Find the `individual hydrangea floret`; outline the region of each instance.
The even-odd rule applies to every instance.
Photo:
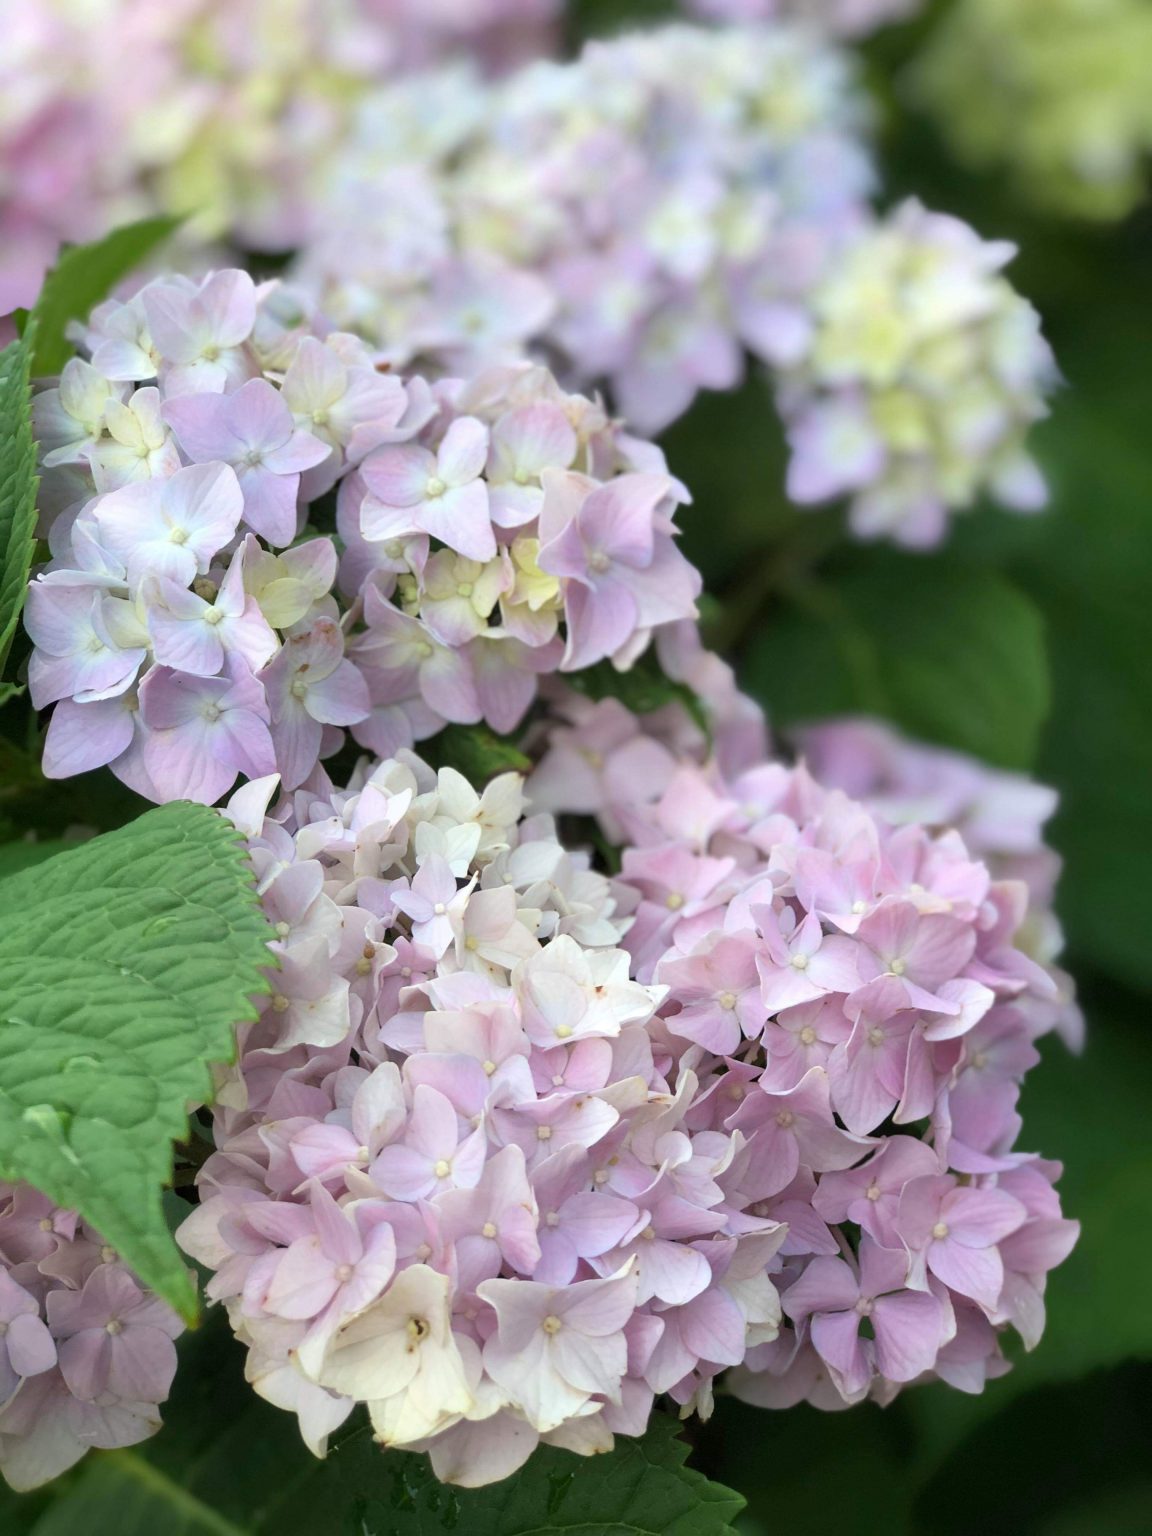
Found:
[[[43,470],[42,525],[53,558],[30,585],[25,621],[34,645],[28,684],[36,707],[54,706],[43,757],[49,778],[106,766],[147,798],[215,801],[242,778],[277,772],[292,789],[352,734],[379,755],[413,744],[448,722],[514,730],[532,704],[542,672],[580,670],[605,659],[627,669],[661,629],[692,617],[701,582],[676,545],[673,515],[688,496],[655,448],[629,437],[596,400],[565,393],[545,369],[521,363],[464,380],[396,377],[367,344],[315,321],[292,291],[227,269],[201,280],[155,279],[131,299],[101,305],[82,334],[83,351],[33,402]]]
[[[891,824],[840,790],[823,788],[805,768],[756,759],[754,750],[728,772],[675,744],[683,726],[654,716],[642,724],[616,702],[560,701],[551,743],[527,788],[535,805],[560,813],[597,811],[604,835],[623,845],[620,886],[632,889],[633,922],[624,939],[640,982],[667,988],[652,1029],[665,1032],[700,1084],[689,1126],[736,1137],[739,1146],[723,1182],[755,1197],[749,1213],[787,1223],[788,1232],[769,1267],[787,1323],[775,1338],[751,1347],[728,1385],[747,1401],[778,1408],[806,1399],[827,1409],[871,1398],[887,1403],[904,1385],[936,1376],[970,1392],[1008,1368],[999,1340],[1012,1326],[1030,1349],[1042,1333],[1045,1276],[1071,1249],[1079,1227],[1062,1217],[1053,1184],[1061,1169],[1030,1152],[1017,1108],[1021,1080],[1038,1059],[1035,1040],[1066,1020],[1067,1002],[1057,979],[1027,951],[1028,888],[1020,879],[995,878],[955,831]],[[1028,843],[1037,810],[1026,805],[1022,833]]]
[[[1047,501],[1043,477],[1024,447],[1028,428],[1047,414],[1045,398],[1055,383],[1054,364],[1035,311],[1001,275],[1015,248],[1007,242],[985,242],[966,224],[909,201],[851,245],[810,297],[813,334],[802,361],[784,377],[779,398],[792,452],[787,489],[801,505],[844,495],[851,497],[851,528],[863,538],[890,537],[902,544],[923,547],[941,542],[951,513],[968,508],[983,493],[1020,512],[1036,511]]]
[[[470,1486],[503,1479],[543,1440],[587,1455],[610,1448],[614,1433],[641,1434],[657,1392],[708,1411],[712,1377],[776,1335],[781,1317],[768,1267],[787,1229],[750,1206],[768,1188],[742,1157],[744,1136],[719,1124],[719,1100],[695,1070],[698,1053],[653,1020],[667,987],[636,982],[621,942],[631,920],[612,881],[560,846],[550,817],[525,814],[522,780],[503,774],[480,792],[459,774],[401,753],[335,790],[322,771],[265,811],[275,781],[244,787],[229,812],[247,836],[280,962],[260,1020],[242,1029],[238,1067],[222,1081],[212,1122],[216,1148],[199,1175],[200,1204],[178,1233],[185,1250],[214,1272],[207,1286],[250,1351],[246,1375],[260,1395],[297,1413],[305,1441],[318,1454],[357,1401],[366,1402],[381,1444],[428,1450],[439,1477]]]
[[[174,1341],[184,1329],[177,1315],[153,1294],[143,1289],[115,1253],[76,1213],[56,1207],[47,1197],[26,1185],[0,1184],[0,1475],[18,1492],[41,1485],[73,1466],[90,1448],[115,1449],[137,1444],[160,1429],[159,1406],[166,1400],[177,1365]]]
[[[1152,12],[1142,0],[961,0],[942,16],[912,74],[918,101],[939,120],[960,156],[975,165],[1003,167],[1012,175],[1022,195],[1055,211],[1077,217],[1104,220],[1123,218],[1146,198],[1152,144],[1152,93],[1149,89],[1148,61],[1152,54]]]

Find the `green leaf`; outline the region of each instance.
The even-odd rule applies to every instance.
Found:
[[[950,557],[907,556],[885,550],[848,553],[822,580],[801,582],[769,610],[762,631],[751,643],[743,677],[779,726],[852,710],[885,716],[916,737],[965,751],[1006,767],[1025,768],[1032,764],[1050,699],[1042,619],[1034,605],[1009,579],[994,570],[960,564]]]
[[[195,1289],[166,1229],[160,1191],[172,1172],[171,1142],[186,1133],[188,1105],[210,1097],[209,1064],[233,1055],[235,1023],[254,1017],[253,996],[266,991],[267,924],[260,910],[247,858],[234,829],[219,813],[183,802],[153,810],[126,826],[0,881],[0,1178],[26,1180],[91,1220],[143,1280],[190,1317],[195,1313]]]
[[[37,474],[35,445],[31,425],[30,396],[31,349],[28,335],[0,350],[0,667],[2,671],[22,611],[35,544]]]
[[[649,651],[625,671],[621,671],[606,660],[580,672],[569,675],[567,679],[574,690],[596,701],[609,697],[616,698],[634,713],[640,715],[652,713],[672,703],[681,704],[704,735],[711,736],[705,709],[700,699],[686,684],[669,679]]]
[[[512,737],[499,734],[482,725],[470,726],[448,725],[420,749],[433,767],[450,767],[456,769],[478,790],[494,777],[509,771],[524,773],[531,769],[531,761],[519,748]]]
[[[658,1415],[642,1440],[620,1438],[613,1453],[587,1460],[549,1447],[536,1452],[522,1471],[484,1490],[447,1488],[435,1479],[424,1456],[380,1449],[364,1422],[339,1433],[325,1463],[314,1460],[301,1444],[295,1419],[258,1399],[242,1377],[242,1352],[218,1316],[207,1327],[181,1341],[181,1363],[163,1434],[143,1447],[92,1457],[50,1510],[30,1530],[37,1536],[214,1536],[527,1536],[729,1536],[744,1501],[684,1465],[687,1450],[672,1419]]]
[[[79,847],[80,843],[68,843],[58,838],[44,841],[13,841],[0,844],[0,880],[41,863],[57,854]],[[0,884],[0,894],[4,890]]]
[[[70,321],[83,318],[180,226],[182,219],[162,215],[117,228],[98,242],[66,249],[46,279],[31,315],[34,338],[33,376],[40,377],[58,374],[75,350],[65,335]]]

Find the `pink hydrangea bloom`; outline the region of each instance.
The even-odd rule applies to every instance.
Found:
[[[589,793],[587,762],[568,747],[570,721],[581,737],[596,729],[586,700],[557,694],[554,727],[541,735],[542,758],[528,793],[548,810],[592,812],[607,837],[624,844],[621,884],[633,886],[634,921],[624,940],[639,981],[669,989],[651,1029],[679,1041],[701,1088],[687,1124],[738,1135],[740,1149],[721,1174],[724,1188],[755,1196],[751,1211],[787,1224],[788,1232],[769,1268],[790,1328],[736,1360],[730,1388],[751,1402],[783,1407],[804,1397],[824,1408],[868,1397],[887,1402],[906,1383],[936,1375],[973,1390],[1002,1372],[998,1333],[1013,1325],[1031,1348],[1038,1340],[1036,1303],[1047,1271],[1067,1255],[1078,1226],[1064,1219],[1053,1186],[1059,1168],[1018,1147],[1022,1129],[1017,1105],[1022,1077],[1038,1059],[1033,1043],[1046,1032],[1067,1025],[1068,1001],[1060,980],[1028,953],[1027,894],[1010,857],[1040,853],[1039,826],[1052,807],[1047,793],[964,760],[908,746],[886,731],[858,723],[815,728],[805,735],[811,757],[878,810],[822,785],[805,768],[758,760],[763,747],[749,734],[730,700],[716,689],[718,755],[729,763],[726,772],[678,706],[642,720],[620,718],[597,761],[595,795]],[[642,743],[668,757],[663,771],[639,781],[626,765]],[[1001,852],[989,868],[944,824],[950,813],[977,829],[977,849]],[[705,659],[687,646],[668,665],[705,674]],[[988,804],[987,843],[980,844],[980,804]],[[915,822],[917,792],[933,826]],[[611,1186],[635,1199],[626,1181]]]
[[[166,1400],[176,1367],[175,1338],[183,1331],[180,1321],[168,1306],[140,1287],[109,1246],[73,1212],[62,1210],[28,1185],[0,1185],[0,1473],[17,1492],[33,1488],[67,1470],[91,1448],[113,1449],[138,1443],[160,1429],[159,1406]]]

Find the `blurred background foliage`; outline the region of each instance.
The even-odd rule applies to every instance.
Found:
[[[673,470],[692,488],[695,505],[683,518],[685,551],[706,575],[709,637],[735,661],[742,684],[765,705],[775,726],[853,710],[884,716],[912,735],[1032,773],[1061,793],[1052,839],[1066,861],[1058,905],[1088,1022],[1088,1046],[1078,1058],[1050,1039],[1022,1106],[1030,1147],[1064,1157],[1063,1205],[1085,1228],[1079,1247],[1050,1280],[1048,1330],[1040,1348],[976,1398],[939,1386],[909,1390],[891,1406],[824,1415],[806,1406],[775,1415],[722,1398],[710,1424],[690,1427],[695,1467],[747,1496],[740,1532],[851,1536],[1142,1536],[1152,1529],[1152,1466],[1145,1449],[1148,1403],[1152,1401],[1152,1309],[1145,1298],[1152,1265],[1152,1141],[1144,1118],[1152,1098],[1152,447],[1152,201],[1120,223],[1080,223],[1039,212],[1008,178],[962,168],[913,97],[910,68],[949,4],[940,0],[913,22],[881,32],[861,49],[877,102],[884,202],[914,195],[1020,247],[1011,278],[1039,308],[1066,381],[1035,441],[1053,491],[1048,513],[1028,519],[981,507],[959,521],[942,550],[918,556],[846,542],[838,511],[798,512],[784,498],[784,452],[766,388],[754,376],[737,395],[705,396],[663,437]],[[34,748],[0,735],[0,833],[58,835],[71,820],[113,826],[133,812],[134,799],[106,774],[72,781],[70,799],[43,793]],[[670,15],[667,0],[581,0],[571,6],[573,39]],[[183,1371],[168,1418],[211,1413],[193,1372]],[[140,1464],[161,1466],[181,1437],[167,1434]]]

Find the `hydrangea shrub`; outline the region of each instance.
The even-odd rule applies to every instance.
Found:
[[[0,127],[1,211],[0,310],[32,294],[54,245],[122,213],[194,204],[177,270],[119,278],[169,226],[67,256],[1,361],[0,636],[24,627],[3,686],[0,754],[17,765],[13,805],[45,805],[71,853],[42,865],[38,817],[0,886],[0,1469],[11,1489],[36,1490],[95,1449],[126,1452],[156,1433],[194,1314],[193,1279],[160,1220],[166,1209],[251,1392],[300,1427],[300,1496],[365,1479],[348,1519],[401,1509],[432,1526],[588,1523],[576,1457],[605,1457],[595,1518],[720,1533],[739,1500],[681,1467],[667,1413],[707,1421],[725,1392],[756,1408],[883,1406],[928,1383],[976,1395],[1042,1339],[1047,1281],[1080,1232],[1061,1208],[1059,1146],[1035,1147],[1020,1093],[1050,1033],[1076,1051],[1084,1035],[1052,902],[1060,862],[1044,841],[1052,791],[867,718],[815,719],[772,745],[763,713],[707,639],[717,617],[679,535],[733,511],[681,480],[652,435],[754,366],[768,376],[791,457],[784,490],[798,506],[845,498],[850,535],[926,549],[979,499],[1039,511],[1047,488],[1026,440],[1058,378],[1037,314],[1003,276],[1015,248],[912,200],[880,213],[862,76],[836,42],[915,11],[898,0],[806,5],[706,0],[683,8],[707,22],[609,38],[559,60],[551,0],[424,5],[305,0],[286,18],[257,0],[227,11],[206,0],[157,18],[134,0],[110,0],[98,53],[67,6],[20,20]],[[798,518],[751,592],[783,593],[818,626],[852,625],[814,519]],[[169,1519],[157,1461],[96,1460],[50,1509],[118,1508],[120,1477],[141,1478],[140,1521]],[[131,48],[149,88],[131,109],[108,97],[105,52]],[[903,662],[901,687],[936,666],[928,646]],[[729,445],[756,479],[759,443]],[[801,692],[821,659],[791,655]],[[288,254],[267,278],[253,247]],[[349,1488],[315,1503],[335,1519]]]

